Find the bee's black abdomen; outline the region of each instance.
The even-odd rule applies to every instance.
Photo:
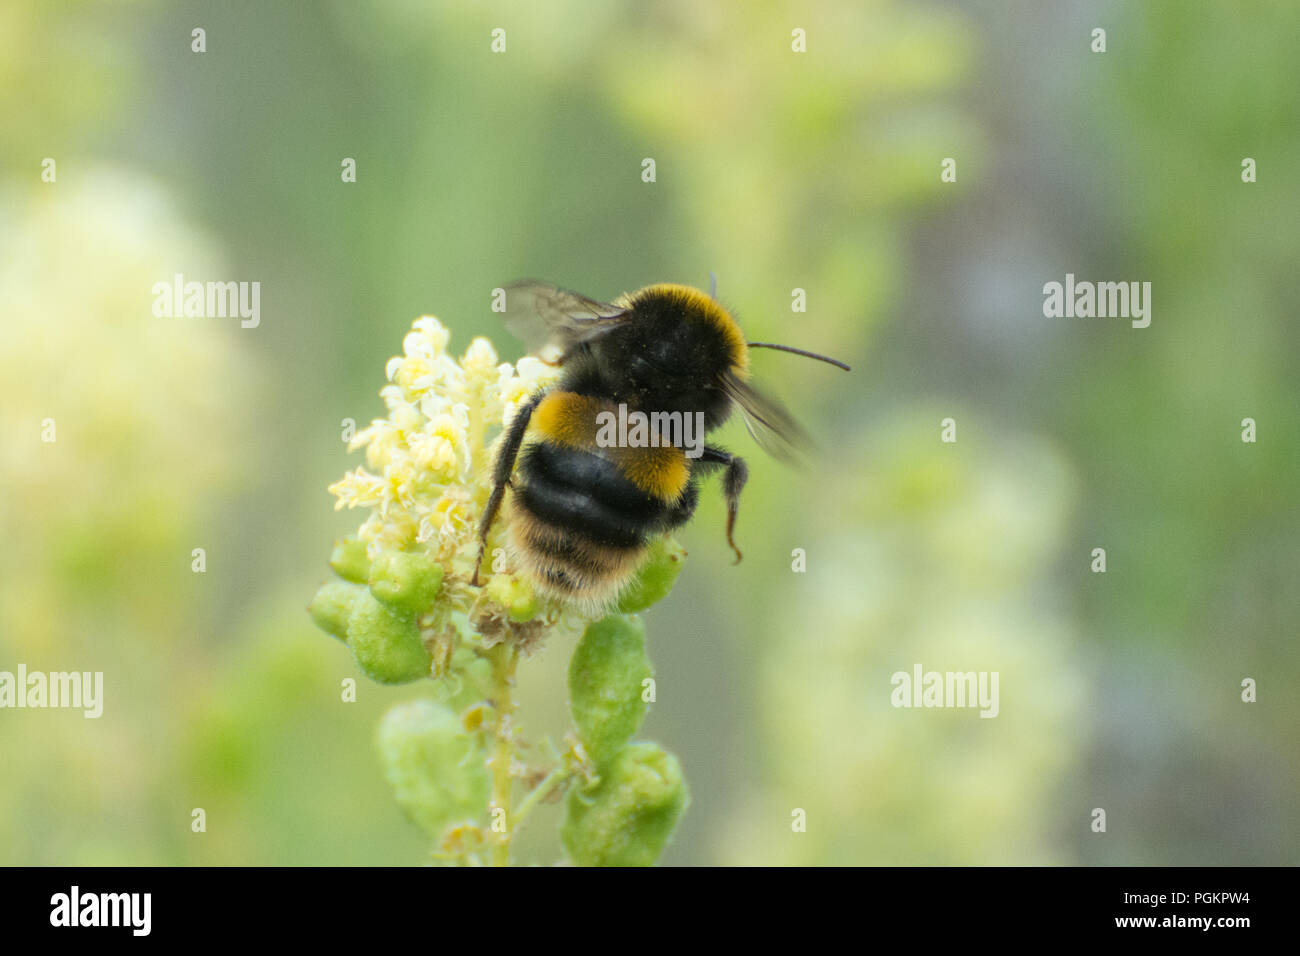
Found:
[[[669,508],[665,520],[666,530],[672,530],[686,523],[693,515],[698,503],[699,487],[693,480],[686,486],[678,502]]]
[[[519,493],[518,498],[533,515],[546,523],[580,533],[605,546],[617,548],[633,548],[642,545],[644,524],[628,518],[578,489],[533,478]]]
[[[649,538],[677,523],[680,509],[641,490],[621,472],[614,462],[590,451],[543,441],[529,445],[521,455],[514,481],[515,519],[511,526],[517,548],[538,581],[556,593],[588,600],[617,591],[638,566]]]
[[[544,523],[579,533],[597,543],[612,548],[635,548],[643,545],[648,534],[661,527],[669,509],[660,501],[645,493],[624,476],[613,462],[591,452],[545,443],[536,443],[525,452],[519,466],[523,481],[518,496],[527,510]]]

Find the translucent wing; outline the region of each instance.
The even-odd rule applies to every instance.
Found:
[[[785,461],[796,460],[798,451],[811,445],[809,437],[780,402],[761,393],[748,383],[728,373],[723,379],[723,391],[734,401],[741,411],[747,429],[760,448],[772,456]]]
[[[629,308],[598,301],[574,292],[531,280],[524,280],[505,286],[505,321],[508,329],[521,340],[532,353],[539,353],[548,345],[557,347],[562,356],[575,346],[605,333],[626,321],[631,315]]]

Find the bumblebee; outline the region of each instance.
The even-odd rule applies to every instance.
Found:
[[[539,590],[589,609],[605,608],[634,576],[653,538],[687,523],[697,507],[700,479],[720,470],[726,509],[726,538],[739,563],[742,556],[733,539],[740,494],[748,477],[744,460],[703,440],[737,409],[760,447],[780,458],[789,458],[806,436],[783,406],[750,385],[749,349],[772,347],[847,368],[842,362],[786,346],[746,341],[735,319],[713,296],[683,285],[655,284],[607,303],[546,284],[525,280],[505,287],[506,324],[536,353],[559,358],[561,380],[529,397],[506,429],[495,459],[492,491],[479,528],[480,550],[473,583],[477,586],[489,532],[508,488],[513,492],[508,527],[509,549]],[[603,427],[639,414],[653,425],[634,441],[609,442]],[[688,448],[666,425],[699,423],[699,446]]]

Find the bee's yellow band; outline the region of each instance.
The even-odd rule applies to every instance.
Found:
[[[597,445],[597,415],[601,412],[616,413],[615,405],[600,399],[569,392],[552,391],[546,395],[533,414],[528,430],[544,440],[606,456],[616,464],[625,476],[644,492],[666,502],[677,501],[691,477],[689,463],[682,448],[670,446],[652,447],[615,447],[603,448]]]

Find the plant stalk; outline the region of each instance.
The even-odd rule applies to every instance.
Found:
[[[509,850],[514,827],[511,812],[512,769],[514,762],[514,746],[511,718],[514,710],[513,689],[518,653],[509,642],[503,642],[492,649],[491,655],[493,686],[492,704],[496,713],[494,754],[492,758],[492,789],[491,816],[493,820],[492,831],[494,842],[492,849],[492,866],[509,866]],[[504,811],[504,830],[496,831],[496,810]]]

